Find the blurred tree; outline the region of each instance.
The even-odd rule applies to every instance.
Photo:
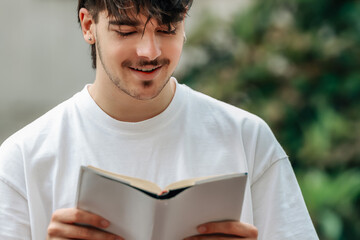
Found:
[[[185,83],[208,94],[259,115],[267,121],[290,157],[296,172],[310,212],[319,234],[320,239],[360,239],[360,68],[360,1],[352,0],[269,0],[256,2],[245,12],[235,16],[233,22],[226,23],[206,14],[204,20],[188,40],[188,49],[185,53],[192,62],[181,80]]]

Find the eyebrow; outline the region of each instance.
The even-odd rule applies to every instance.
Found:
[[[140,21],[136,20],[128,19],[123,19],[121,20],[110,20],[109,22],[109,26],[112,25],[120,26],[124,25],[129,26],[137,26],[141,25]]]

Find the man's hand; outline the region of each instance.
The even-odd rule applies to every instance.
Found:
[[[258,235],[258,231],[255,226],[245,223],[238,222],[234,221],[227,221],[223,222],[212,222],[201,225],[197,228],[200,235],[189,237],[184,240],[211,240],[209,239],[223,240],[221,239],[227,240],[234,239],[232,240],[238,239],[245,240],[243,239],[252,240],[256,240]]]
[[[73,208],[67,209],[60,209],[54,212],[50,223],[48,227],[48,231],[47,240],[56,239],[81,239],[88,240],[86,239],[97,240],[124,240],[121,237],[105,232],[99,229],[106,229],[110,224],[107,220],[97,215],[81,210]],[[83,224],[89,226],[80,226]]]

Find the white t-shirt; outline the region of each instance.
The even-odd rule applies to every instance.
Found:
[[[172,182],[187,178],[238,172],[248,172],[249,179],[246,191],[241,221],[253,224],[259,229],[259,239],[273,240],[290,239],[318,239],[305,205],[297,182],[287,156],[266,124],[259,118],[247,112],[209,97],[177,83],[175,96],[165,111],[151,119],[135,123],[117,121],[109,116],[100,109],[88,93],[87,86],[80,92],[56,107],[6,140],[0,149],[0,239],[45,239],[52,214],[56,209],[74,207],[78,173],[81,165],[91,165],[111,171],[152,181],[163,187]]]

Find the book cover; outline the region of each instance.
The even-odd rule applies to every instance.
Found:
[[[76,203],[78,208],[97,214],[109,220],[111,224],[107,231],[114,233],[128,240],[159,240],[180,239],[197,234],[196,227],[201,224],[214,221],[239,220],[241,213],[247,178],[247,173],[239,173],[190,179],[177,182],[170,185],[165,189],[161,189],[155,184],[141,179],[120,175],[89,166],[82,166],[80,170]]]

